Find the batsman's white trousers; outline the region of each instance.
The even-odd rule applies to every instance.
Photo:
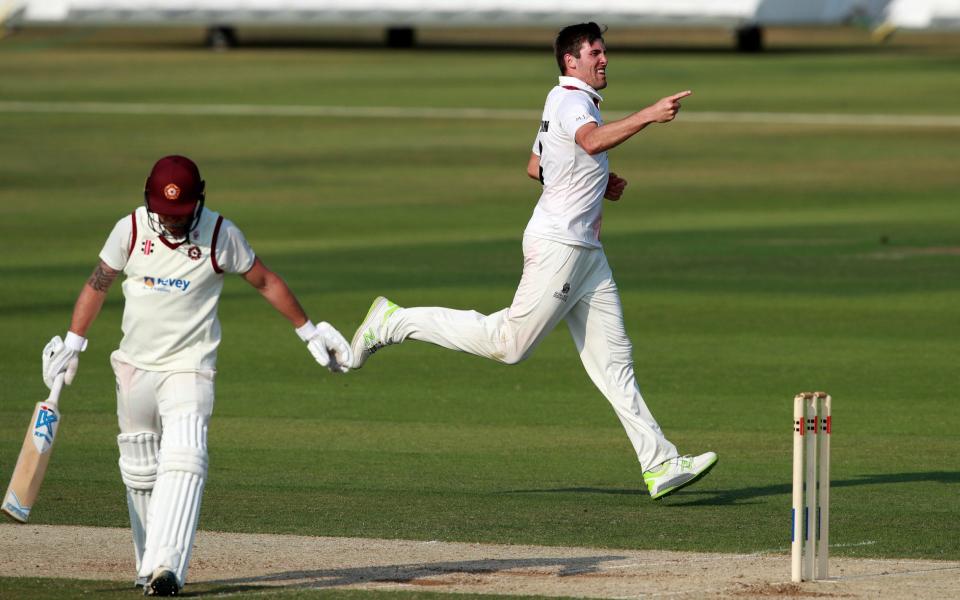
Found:
[[[140,514],[143,507],[131,505],[130,509],[139,577],[149,577],[157,567],[175,572],[181,587],[184,583],[196,530],[207,469],[207,428],[214,406],[214,370],[165,372],[142,370],[122,361],[116,352],[110,357],[117,383],[117,414],[122,440],[131,436],[152,433],[160,437],[155,483],[152,490],[135,490],[139,494],[148,494],[149,501],[146,515]],[[132,491],[128,483],[128,502]],[[121,455],[125,447],[121,441]]]
[[[511,306],[490,315],[438,307],[403,308],[395,311],[385,325],[384,338],[392,342],[416,339],[510,364],[524,360],[562,319],[566,321],[588,375],[611,404],[624,427],[643,469],[649,469],[678,456],[678,450],[665,436],[644,402],[634,374],[631,343],[626,333],[619,294],[603,249],[570,245],[525,235],[523,242],[524,264],[522,276]]]

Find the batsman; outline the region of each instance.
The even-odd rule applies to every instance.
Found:
[[[43,378],[49,388],[61,372],[67,385],[72,382],[78,368],[78,354],[87,347],[86,333],[99,313],[113,281],[123,272],[124,311],[120,346],[110,357],[116,380],[120,476],[125,484],[137,570],[136,582],[147,595],[176,596],[185,582],[208,468],[207,431],[213,409],[217,351],[222,335],[217,313],[225,273],[239,273],[291,324],[316,361],[333,372],[346,372],[352,360],[349,345],[340,333],[325,321],[314,325],[288,286],[257,257],[238,227],[205,206],[205,184],[195,163],[187,157],[174,155],[161,158],[153,167],[145,183],[144,204],[117,222],[99,255],[100,261],[79,294],[65,340],[56,335],[43,350]]]
[[[716,453],[682,456],[665,435],[647,407],[634,375],[631,343],[626,334],[620,296],[600,240],[603,200],[619,201],[628,182],[609,170],[607,152],[653,124],[672,122],[680,108],[680,100],[692,93],[687,90],[664,98],[621,119],[604,124],[599,108],[602,98],[599,92],[607,86],[607,55],[602,29],[593,22],[564,27],[555,39],[555,56],[560,72],[559,83],[548,93],[526,173],[543,184],[542,192],[523,236],[524,267],[512,305],[490,315],[438,307],[403,308],[382,297],[376,299],[352,340],[353,368],[359,368],[378,349],[413,338],[509,364],[524,360],[561,321],[565,320],[587,373],[612,406],[623,425],[643,470],[643,477],[651,498],[658,499],[698,480],[717,463]]]

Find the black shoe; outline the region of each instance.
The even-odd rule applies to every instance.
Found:
[[[178,595],[180,587],[175,574],[169,570],[162,570],[158,569],[144,588],[144,596],[150,596],[169,597]]]

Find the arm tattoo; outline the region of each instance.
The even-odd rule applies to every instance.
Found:
[[[120,271],[113,270],[102,261],[97,266],[87,282],[95,291],[102,292],[106,292],[109,288]]]

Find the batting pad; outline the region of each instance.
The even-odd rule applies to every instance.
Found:
[[[120,453],[119,466],[124,484],[130,489],[150,492],[153,488],[157,478],[158,460],[158,455],[160,444],[160,438],[158,434],[151,432],[140,432],[133,434],[121,434],[116,437]]]
[[[120,453],[119,466],[122,478],[127,488],[126,496],[135,553],[137,572],[141,568],[146,539],[148,510],[152,491],[157,478],[160,438],[158,434],[151,432],[140,432],[133,434],[120,434],[117,438]]]
[[[145,553],[139,571],[139,575],[148,577],[158,568],[168,569],[174,572],[181,587],[185,581],[189,559],[197,527],[201,501],[207,468],[207,417],[195,414],[171,416],[165,419],[159,459],[158,475],[150,505]]]

